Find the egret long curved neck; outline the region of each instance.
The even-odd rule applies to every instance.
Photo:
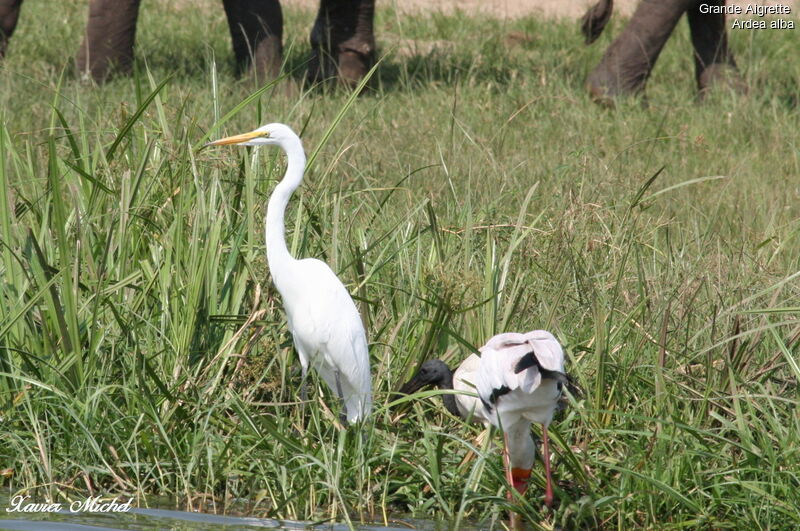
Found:
[[[305,167],[306,159],[302,144],[299,138],[285,139],[280,145],[287,155],[287,169],[283,179],[278,183],[269,200],[265,220],[265,235],[268,264],[273,278],[280,275],[283,270],[294,261],[287,248],[285,237],[284,218],[286,207],[294,191],[302,182]]]

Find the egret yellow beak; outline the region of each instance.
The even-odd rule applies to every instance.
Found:
[[[261,131],[254,131],[246,133],[227,137],[205,144],[205,146],[230,145],[246,142],[256,138],[269,137],[269,132]]]

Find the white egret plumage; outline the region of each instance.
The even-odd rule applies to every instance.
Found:
[[[283,149],[287,157],[287,167],[285,175],[275,188],[268,202],[265,225],[267,259],[273,282],[282,298],[290,331],[301,362],[304,383],[309,365],[313,367],[342,402],[343,411],[342,420],[351,423],[364,419],[371,411],[372,399],[368,349],[365,329],[356,306],[344,285],[326,263],[313,258],[295,259],[288,251],[285,239],[284,216],[290,197],[303,180],[306,158],[300,138],[286,124],[272,123],[244,134],[219,139],[208,144],[249,146],[276,145]]]

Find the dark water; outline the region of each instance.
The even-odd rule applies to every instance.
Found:
[[[87,512],[77,508],[73,511],[68,503],[63,503],[58,507],[47,507],[57,512],[45,512],[43,507],[37,507],[38,512],[23,512],[19,510],[27,504],[47,504],[43,499],[30,498],[14,504],[10,496],[0,495],[0,529],[31,531],[85,531],[118,530],[182,530],[186,531],[276,529],[285,530],[308,529],[331,531],[345,531],[350,528],[344,523],[319,523],[279,520],[264,518],[225,516],[203,513],[158,509],[147,509],[132,507],[128,511],[106,512]],[[358,531],[396,531],[412,529],[431,531],[451,528],[447,524],[415,519],[403,519],[394,527],[388,527],[377,524],[355,525]],[[128,498],[121,498],[120,503],[126,502]]]

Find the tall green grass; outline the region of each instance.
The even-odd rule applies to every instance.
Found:
[[[5,487],[59,500],[99,492],[172,497],[180,506],[225,511],[246,499],[251,512],[284,518],[385,521],[410,513],[453,523],[500,523],[509,505],[537,527],[792,529],[800,522],[798,367],[800,279],[800,126],[797,109],[800,62],[791,53],[791,32],[734,34],[733,45],[753,91],[748,98],[722,93],[705,105],[694,104],[692,63],[685,27],[669,44],[648,88],[648,108],[634,101],[609,111],[592,105],[580,84],[602,50],[580,48],[573,24],[528,19],[503,23],[458,16],[403,17],[381,10],[377,26],[386,56],[367,93],[348,107],[349,94],[301,90],[303,55],[310,14],[287,10],[287,78],[272,87],[232,78],[225,23],[218,6],[196,9],[144,4],[135,76],[98,87],[82,85],[70,73],[70,44],[79,41],[82,3],[67,3],[63,16],[76,25],[38,26],[48,16],[45,3],[29,1],[0,76],[0,279],[0,469],[12,469]],[[302,131],[307,151],[320,153],[286,214],[291,252],[325,259],[349,286],[368,324],[377,410],[360,431],[337,429],[335,404],[323,385],[298,402],[299,370],[265,260],[262,221],[267,198],[284,167],[278,151],[197,150],[206,137],[244,131],[269,121],[283,121]],[[550,328],[566,346],[569,368],[582,391],[552,426],[559,507],[551,516],[540,510],[541,467],[525,500],[507,503],[497,438],[476,440],[481,430],[445,415],[433,392],[401,417],[389,411],[390,394],[427,358],[438,357],[454,365],[495,332]],[[416,39],[418,54],[401,55],[402,39]]]

